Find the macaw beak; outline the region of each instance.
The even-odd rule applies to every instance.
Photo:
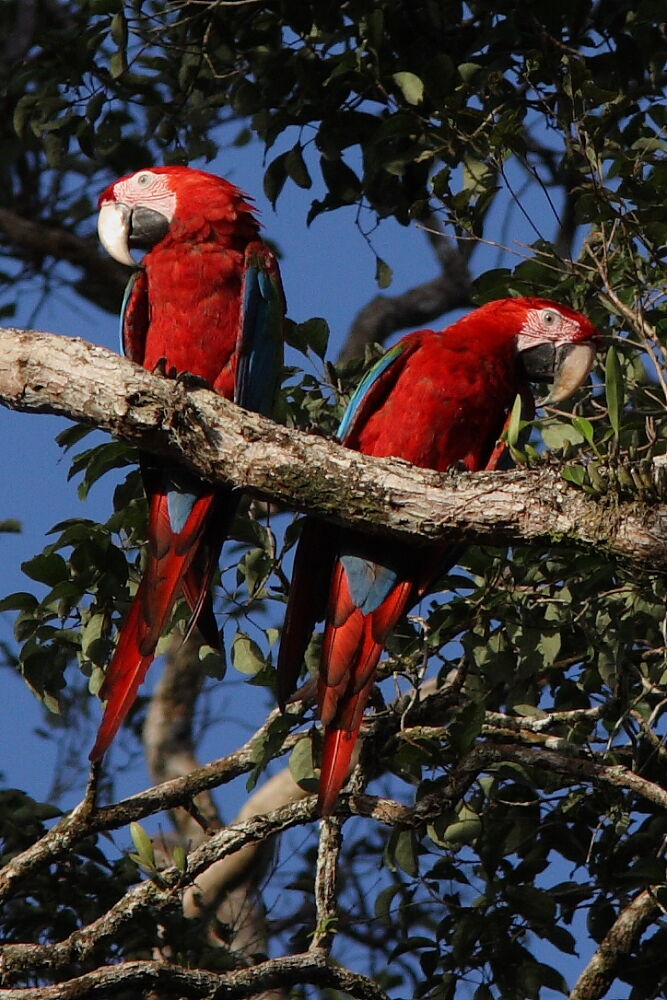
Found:
[[[520,359],[525,376],[532,382],[554,382],[548,396],[536,402],[538,406],[560,403],[573,394],[583,383],[589,374],[595,358],[595,345],[590,341],[577,343],[569,343],[558,346],[550,343],[543,343],[522,352]]]
[[[595,360],[596,348],[594,343],[590,341],[566,344],[557,347],[555,352],[554,379],[552,387],[546,398],[540,401],[540,406],[558,404],[568,398],[581,387],[589,374]]]
[[[129,251],[129,244],[131,221],[131,210],[126,204],[106,200],[100,207],[98,218],[98,235],[101,243],[111,257],[121,263],[135,268],[136,264]]]
[[[106,201],[101,205],[98,217],[98,233],[100,241],[111,257],[119,262],[134,267],[138,266],[130,252],[130,248],[150,250],[166,235],[169,229],[169,220],[159,212],[140,206],[132,208],[121,202]]]

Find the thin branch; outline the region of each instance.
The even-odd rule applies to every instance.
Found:
[[[316,925],[310,949],[328,954],[334,937],[337,915],[337,877],[338,865],[342,843],[342,834],[341,819],[337,817],[326,817],[321,821],[315,881]]]
[[[417,468],[402,460],[370,458],[315,436],[289,430],[239,408],[207,390],[187,391],[183,385],[154,375],[108,351],[81,341],[33,332],[0,329],[0,403],[17,410],[54,413],[97,426],[155,453],[175,458],[207,480],[234,483],[255,495],[356,528],[422,544],[460,542],[580,544],[641,562],[644,570],[667,568],[667,506],[624,501],[615,495],[597,500],[567,485],[555,468],[523,469],[505,473],[443,474]]]
[[[476,745],[449,774],[447,784],[432,795],[424,796],[415,806],[407,806],[392,800],[365,795],[342,795],[336,807],[336,816],[360,815],[393,827],[414,828],[422,826],[459,801],[478,776],[492,767],[508,761],[566,776],[580,782],[594,782],[629,792],[663,809],[667,809],[667,790],[618,764],[606,764],[590,754],[585,756],[574,747],[570,753],[539,747],[524,747],[506,743],[484,742]],[[148,880],[131,890],[98,920],[74,933],[64,941],[49,945],[16,944],[4,946],[0,951],[0,973],[11,975],[41,967],[61,967],[89,955],[100,942],[114,936],[127,921],[147,908],[158,911],[178,904],[178,895],[184,876],[175,866],[160,872],[159,884]],[[248,844],[260,843],[289,828],[311,822],[316,816],[316,798],[310,797],[305,801],[292,804],[265,815],[256,816],[217,833],[192,853],[188,860],[188,879],[195,879],[214,862],[237,853]],[[422,736],[445,739],[445,728],[423,727],[404,731],[402,738],[414,740]]]
[[[172,866],[160,872],[158,880],[144,881],[132,889],[98,919],[75,931],[65,940],[47,945],[17,944],[0,947],[0,974],[4,975],[41,968],[57,968],[69,965],[73,961],[83,961],[103,941],[112,939],[125,924],[147,909],[156,912],[180,905],[180,893],[184,876],[178,868]],[[221,830],[189,855],[187,877],[188,881],[194,879],[217,860],[236,853],[247,844],[260,843],[277,834],[298,825],[310,822],[316,817],[316,804],[314,796],[305,801],[292,804],[267,815],[255,816],[242,823]]]

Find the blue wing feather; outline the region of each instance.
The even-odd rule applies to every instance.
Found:
[[[275,258],[268,248],[260,244],[253,244],[246,253],[242,297],[242,310],[237,338],[237,352],[238,360],[234,401],[246,408],[269,416],[272,412],[276,393],[281,376],[283,352],[283,323],[285,307],[283,291]]]
[[[122,302],[120,316],[120,349],[129,359],[139,364],[143,364],[145,352],[145,343],[149,322],[149,311],[146,274],[144,269],[140,268],[131,274],[125,289]]]
[[[355,390],[349,402],[338,429],[337,436],[341,441],[345,439],[358,415],[369,393],[384,373],[393,365],[396,360],[404,355],[408,345],[402,341],[384,354],[366,374]]]

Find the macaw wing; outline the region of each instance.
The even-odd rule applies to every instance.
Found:
[[[236,344],[237,363],[234,402],[246,408],[267,416],[271,415],[282,372],[285,301],[277,263],[271,250],[261,242],[250,243],[245,255],[240,318]]]
[[[409,357],[419,346],[419,340],[407,337],[384,354],[366,374],[357,387],[349,402],[338,429],[337,438],[346,445],[353,435],[357,425],[363,426],[368,415],[376,410],[395,384]]]
[[[120,339],[122,352],[131,360],[140,365],[144,362],[146,337],[149,324],[149,311],[148,284],[146,274],[143,269],[137,269],[130,277],[126,286],[121,307],[120,320]]]

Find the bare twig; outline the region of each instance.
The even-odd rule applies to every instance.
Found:
[[[19,882],[32,872],[62,857],[83,837],[105,830],[114,830],[158,812],[186,804],[203,791],[224,784],[249,771],[255,766],[265,737],[279,714],[277,710],[268,716],[266,721],[248,742],[231,755],[203,766],[191,773],[174,779],[125,799],[118,803],[101,809],[91,809],[91,803],[84,801],[39,840],[13,859],[0,870],[0,902],[12,893]],[[286,740],[283,749],[286,753],[301,736],[297,735]]]

